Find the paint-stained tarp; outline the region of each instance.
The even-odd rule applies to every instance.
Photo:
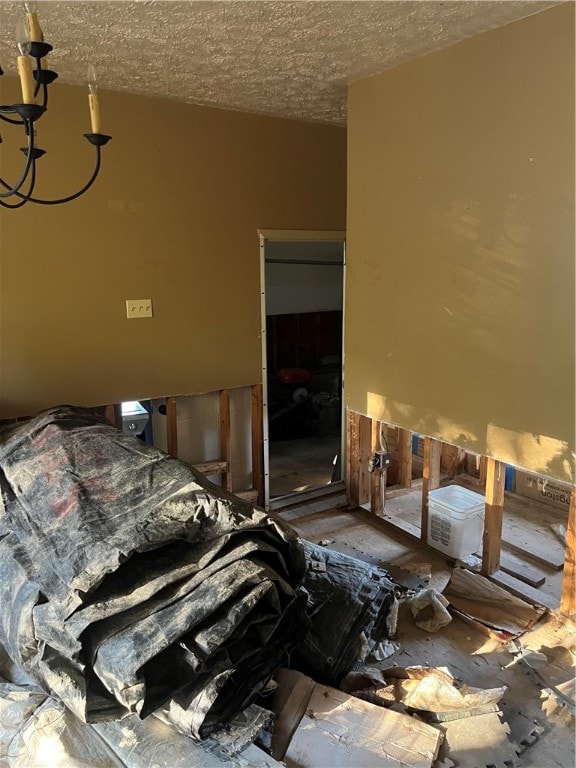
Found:
[[[29,673],[43,688],[56,694],[78,717],[87,722],[114,719],[131,712],[143,717],[166,703],[185,715],[192,735],[202,738],[249,704],[306,633],[305,594],[301,589],[306,560],[296,535],[280,521],[206,481],[189,466],[115,429],[92,410],[64,406],[0,430],[0,641],[15,662]]]

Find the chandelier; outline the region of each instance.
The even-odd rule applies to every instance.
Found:
[[[36,2],[24,2],[25,12],[16,26],[16,41],[19,52],[17,64],[22,94],[22,104],[0,105],[0,120],[15,126],[20,126],[23,130],[27,146],[20,148],[24,156],[22,171],[13,185],[0,177],[0,205],[9,208],[18,208],[29,202],[45,205],[54,205],[69,202],[81,196],[91,187],[99,173],[101,161],[100,150],[112,137],[101,133],[101,122],[97,79],[94,66],[88,68],[89,107],[91,122],[91,132],[83,135],[96,148],[96,164],[92,175],[82,188],[73,194],[57,199],[41,199],[33,195],[36,179],[36,163],[46,152],[38,147],[35,140],[35,124],[48,109],[48,86],[58,77],[57,73],[44,67],[42,61],[53,47],[45,42],[38,18]],[[42,103],[36,103],[40,94]],[[0,67],[0,75],[4,74]]]

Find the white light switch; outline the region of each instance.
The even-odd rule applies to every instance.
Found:
[[[152,299],[137,299],[133,300],[126,300],[126,308],[127,318],[131,319],[136,318],[144,318],[153,316],[152,303]]]

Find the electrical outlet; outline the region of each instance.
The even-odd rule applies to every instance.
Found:
[[[126,300],[126,313],[128,319],[152,317],[153,316],[152,301],[151,299],[138,299],[134,300]]]
[[[392,462],[392,454],[387,451],[376,451],[369,460],[368,467],[368,471],[371,473],[377,470],[387,470],[390,466]]]

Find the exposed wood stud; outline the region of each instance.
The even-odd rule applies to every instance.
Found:
[[[457,446],[445,443],[442,444],[441,470],[447,474],[451,478],[465,471],[466,454],[465,450]]]
[[[348,502],[351,507],[355,507],[359,506],[359,428],[359,414],[352,411],[348,411],[348,442],[349,446],[348,459]]]
[[[427,541],[428,525],[428,514],[429,510],[428,501],[428,495],[430,491],[439,487],[440,483],[440,475],[442,452],[442,442],[425,436],[424,446],[423,476],[422,489],[421,523],[420,536],[422,540]]]
[[[120,403],[116,404],[112,404],[105,407],[105,417],[111,424],[119,429],[122,429],[122,408]]]
[[[499,570],[500,563],[502,528],[505,487],[506,464],[491,458],[485,459],[486,471],[485,508],[483,537],[482,574],[487,576]]]
[[[178,456],[177,414],[177,399],[174,397],[168,397],[166,400],[166,414],[167,444],[167,453],[177,458]]]
[[[358,470],[359,476],[359,504],[364,504],[370,501],[370,483],[369,462],[371,453],[372,431],[372,421],[368,416],[359,415],[359,454],[358,458],[359,462]]]
[[[371,512],[376,515],[381,516],[384,511],[384,498],[386,483],[386,470],[376,470],[372,472],[370,479],[370,500]],[[380,450],[380,444],[381,430],[385,430],[385,424],[375,419],[371,419],[371,453],[373,454]]]
[[[568,523],[567,525],[565,559],[560,608],[560,613],[576,622],[576,487],[573,487],[571,494]]]
[[[486,456],[481,456],[479,459],[479,485],[483,488],[486,484],[487,480],[487,461],[488,461]]]
[[[251,386],[252,412],[252,462],[253,484],[254,489],[258,492],[258,502],[261,506],[264,502],[264,480],[263,447],[263,388],[261,382]]]
[[[220,454],[221,460],[225,463],[225,467],[222,473],[222,479],[224,487],[229,491],[232,491],[231,454],[231,434],[230,411],[230,393],[229,389],[219,390],[219,436]]]
[[[397,481],[400,486],[408,488],[411,487],[412,479],[412,433],[404,429],[398,428],[398,474]]]

